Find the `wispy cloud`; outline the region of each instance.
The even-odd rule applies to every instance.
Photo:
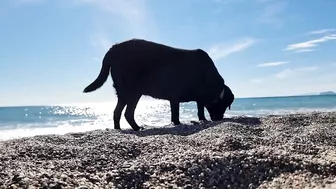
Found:
[[[293,74],[294,72],[294,70],[288,69],[281,71],[276,74],[275,73],[275,77],[281,79],[286,78]]]
[[[9,11],[18,7],[27,5],[43,3],[47,1],[48,0],[8,0],[6,1],[2,0],[0,4],[0,14],[3,13],[7,13]]]
[[[18,2],[25,3],[37,3],[44,2],[47,0],[18,0]]]
[[[287,2],[285,1],[273,1],[267,0],[269,1],[263,0],[259,0],[259,2],[264,2],[262,3],[269,2],[265,7],[261,15],[261,22],[262,22],[275,25],[275,26],[279,27],[283,26],[284,22],[283,17],[284,17],[283,13],[284,13],[287,6]]]
[[[97,62],[101,61],[101,59],[97,57],[92,57],[92,61]]]
[[[317,70],[319,68],[315,66],[310,66],[312,67],[302,67],[294,69],[286,69],[277,73],[276,75],[275,73],[275,77],[279,79],[283,79],[296,75],[301,72],[305,72]]]
[[[250,79],[250,82],[253,83],[260,83],[264,81],[264,80],[260,78],[256,78],[254,79]]]
[[[231,54],[239,52],[244,50],[250,47],[257,42],[255,41],[257,40],[250,38],[246,39],[243,39],[236,42],[232,44],[217,44],[211,47],[208,51],[209,54],[214,61],[221,59]]]
[[[254,0],[258,3],[268,3],[276,0]]]
[[[238,3],[244,1],[242,0],[214,0],[215,3],[227,4],[230,3]]]
[[[278,66],[289,63],[288,61],[279,61],[275,62],[270,62],[258,64],[257,67],[271,67]]]
[[[71,0],[74,2],[74,6],[86,6],[91,9],[97,9],[100,11],[95,11],[93,17],[92,16],[93,25],[90,37],[89,39],[95,50],[95,57],[103,57],[106,51],[114,44],[130,38],[143,38],[151,40],[158,40],[158,34],[154,18],[152,15],[146,0],[126,0],[128,1],[120,0]],[[110,31],[119,32],[120,34],[117,41],[114,34]]]
[[[113,44],[112,40],[104,33],[102,32],[98,32],[91,35],[91,44],[99,51],[104,52],[108,50]]]
[[[20,5],[29,4],[40,3],[48,1],[46,0],[11,0],[10,2],[14,4],[15,5]]]
[[[315,49],[311,49],[307,48],[308,49],[303,49],[297,50],[294,52],[299,53],[310,52],[315,51]]]
[[[95,15],[95,25],[94,29],[93,36],[95,36],[101,45],[105,48],[111,45],[110,40],[108,36],[105,27],[110,26],[115,26],[114,30],[122,29],[124,38],[137,38],[156,39],[158,34],[154,18],[150,13],[150,10],[148,10],[147,2],[143,0],[127,0],[129,1],[121,0],[73,0],[77,6],[86,5],[90,7],[97,8],[101,10],[100,12],[95,12],[100,16]],[[113,20],[114,22],[110,21]]]
[[[329,65],[333,66],[336,66],[336,63],[332,63]]]
[[[100,11],[95,11],[92,19],[94,23],[92,29],[93,29],[91,37],[96,38],[92,40],[99,44],[100,44],[102,48],[106,49],[106,47],[111,45],[110,29],[105,29],[109,27],[114,29],[112,31],[118,30],[122,30],[122,38],[140,38],[153,39],[153,40],[158,38],[158,33],[156,27],[155,20],[150,11],[146,0],[76,0],[70,0],[66,1],[61,1],[70,7],[77,6],[86,6],[91,9],[97,9]],[[46,2],[50,0],[9,0],[4,2],[12,6],[19,6],[29,4]]]
[[[313,71],[318,69],[318,67],[316,66],[312,66],[308,67],[303,67],[296,69],[299,71]]]
[[[284,50],[297,51],[301,50],[301,53],[303,49],[308,50],[306,49],[311,49],[308,51],[312,51],[314,46],[315,48],[319,43],[323,43],[331,40],[335,40],[336,38],[336,34],[331,34],[317,39],[311,40],[304,42],[293,44],[288,45]]]
[[[311,35],[318,34],[326,34],[335,33],[336,31],[336,29],[320,29],[322,30],[317,30],[309,32],[307,33]]]

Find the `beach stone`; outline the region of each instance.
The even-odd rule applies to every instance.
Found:
[[[140,132],[126,131],[117,131],[113,129],[99,130],[82,133],[72,133],[64,135],[47,135],[3,141],[0,146],[0,188],[150,188],[316,188],[327,187],[332,188],[336,182],[336,112],[308,114],[296,114],[283,116],[253,117],[235,117],[216,122],[194,123],[190,125],[169,126],[161,128],[148,128]]]

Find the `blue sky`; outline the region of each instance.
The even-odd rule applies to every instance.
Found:
[[[93,81],[99,73],[102,58],[109,47],[115,43],[132,38],[143,38],[182,48],[202,48],[210,54],[220,72],[237,97],[294,95],[331,90],[336,91],[336,55],[331,52],[336,52],[336,26],[333,18],[336,18],[336,1],[326,0],[311,1],[299,0],[179,0],[159,1],[153,0],[0,0],[0,69],[1,81],[0,105],[29,105],[109,101],[115,99],[111,78],[101,89],[89,94],[82,94],[83,88]]]

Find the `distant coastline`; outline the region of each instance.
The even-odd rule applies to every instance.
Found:
[[[336,93],[332,91],[325,91],[327,92],[322,92],[318,94],[320,95],[336,95]]]
[[[244,99],[248,98],[252,99],[267,98],[283,98],[294,97],[298,97],[315,96],[331,96],[336,95],[336,93],[332,91],[327,91],[325,92],[308,93],[303,94],[291,95],[275,96],[265,96],[249,97],[237,97],[237,99]]]
[[[325,92],[313,93],[309,93],[303,94],[300,96],[306,96],[321,95],[336,95],[336,93],[332,91],[323,91]]]

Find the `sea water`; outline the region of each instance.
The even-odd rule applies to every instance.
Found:
[[[71,132],[80,132],[99,129],[113,128],[113,112],[116,102],[110,102],[106,103],[84,104],[41,106],[1,107],[0,108],[0,140],[5,140],[30,136],[48,134],[63,134]],[[315,95],[313,96],[272,97],[262,98],[236,98],[230,109],[225,113],[225,117],[240,116],[257,116],[278,115],[319,111],[336,111],[336,95]],[[165,126],[170,124],[170,107],[168,101],[160,100],[143,100],[141,99],[135,111],[135,120],[140,125],[147,125],[153,127]],[[180,103],[180,121],[187,124],[191,121],[198,121],[196,102]],[[129,129],[131,128],[122,115],[121,124],[121,129]],[[208,112],[205,109],[206,116],[209,120]]]

